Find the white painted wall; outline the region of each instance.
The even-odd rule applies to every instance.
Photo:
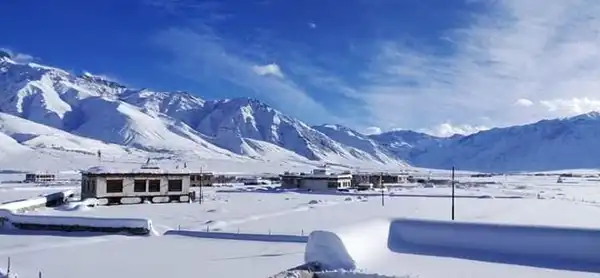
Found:
[[[99,176],[93,177],[96,181],[95,194],[97,196],[89,196],[82,194],[83,197],[94,197],[98,198],[109,197],[129,197],[148,196],[179,195],[188,194],[190,191],[190,176],[144,176],[140,175],[135,177],[120,177],[116,176],[106,177]],[[161,181],[160,188],[160,192],[134,192],[134,181],[139,179],[144,180],[155,180],[157,179]],[[119,193],[106,193],[106,180],[116,180],[123,179],[123,192]],[[172,179],[176,180],[178,179],[182,179],[182,192],[168,192],[168,180]],[[84,181],[82,178],[82,192],[83,194],[83,185]]]
[[[330,188],[328,188],[328,184],[331,180],[323,179],[303,179],[301,182],[301,188],[305,189],[318,190],[330,190]],[[349,188],[351,185],[351,179],[340,179],[336,182],[338,182],[342,184],[336,188],[338,189]]]

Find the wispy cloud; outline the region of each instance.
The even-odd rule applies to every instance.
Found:
[[[25,53],[17,52],[10,50],[12,49],[4,48],[0,48],[0,51],[5,52],[9,54],[11,59],[16,62],[19,63],[27,63],[32,62],[36,59],[33,56]]]
[[[382,132],[381,128],[375,126],[371,126],[366,128],[365,128],[363,132],[364,134],[369,135],[380,134]]]
[[[188,78],[200,82],[205,82],[212,79],[224,80],[246,90],[239,95],[249,92],[254,96],[268,101],[293,116],[308,119],[318,119],[322,121],[340,122],[340,119],[336,117],[320,103],[316,101],[291,79],[279,78],[265,78],[266,73],[284,77],[278,65],[270,65],[256,68],[257,62],[238,54],[240,51],[234,46],[228,47],[228,43],[212,32],[211,28],[205,27],[197,29],[172,28],[162,32],[155,37],[155,42],[171,53],[172,57],[171,69]]]
[[[256,65],[252,67],[252,70],[257,74],[261,76],[266,76],[271,75],[280,78],[284,78],[284,76],[280,68],[277,64],[273,63],[265,65]]]
[[[488,127],[482,126],[473,126],[465,124],[459,125],[454,125],[450,123],[446,122],[438,125],[432,128],[422,129],[418,130],[418,131],[440,137],[448,137],[457,134],[463,135],[467,135],[481,131],[489,129]]]
[[[488,12],[473,16],[471,23],[463,29],[450,30],[444,35],[453,50],[450,54],[440,54],[421,45],[413,46],[397,41],[380,42],[379,53],[366,76],[367,80],[361,89],[363,100],[376,109],[371,110],[374,122],[382,123],[383,129],[398,126],[417,129],[429,125],[431,131],[442,124],[441,130],[454,130],[443,124],[451,122],[459,126],[501,126],[535,121],[541,118],[567,116],[600,108],[600,2],[591,0],[559,1],[533,0],[529,1],[508,0],[504,1],[487,1]]]

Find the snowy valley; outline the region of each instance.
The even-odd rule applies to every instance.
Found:
[[[565,119],[545,120],[527,125],[493,129],[466,136],[438,137],[407,130],[398,130],[368,136],[344,126],[327,124],[312,127],[279,111],[256,99],[246,98],[215,100],[205,100],[186,92],[157,92],[145,89],[133,89],[88,73],[76,75],[57,68],[31,63],[17,63],[6,56],[0,58],[0,129],[3,151],[0,155],[0,163],[10,160],[10,154],[33,152],[41,149],[45,152],[75,152],[92,156],[99,150],[115,157],[130,153],[137,153],[143,156],[185,155],[189,160],[226,159],[244,161],[294,161],[313,165],[318,162],[344,166],[348,168],[363,167],[403,168],[408,165],[427,168],[449,169],[453,166],[466,170],[489,171],[550,170],[570,168],[591,168],[600,166],[600,155],[594,153],[593,145],[600,131],[600,118],[596,112]]]
[[[591,113],[567,119],[546,120],[528,125],[493,129],[466,136],[438,137],[407,130],[398,130],[369,136],[337,124],[310,126],[255,99],[204,100],[187,92],[161,92],[133,89],[91,74],[75,75],[64,70],[37,64],[21,64],[2,56],[0,64],[0,277],[92,277],[188,277],[196,275],[211,277],[436,277],[595,277],[600,271],[600,247],[598,243],[599,176],[600,154],[595,154],[594,141],[600,134],[600,113]],[[81,201],[85,184],[80,171],[99,164],[112,169],[137,169],[150,158],[170,175],[180,170],[207,171],[241,180],[249,175],[280,174],[285,171],[304,172],[327,163],[329,170],[384,174],[380,171],[403,172],[403,182],[385,184],[382,188],[311,191],[298,188],[286,188],[281,184],[251,185],[235,182],[219,183],[190,189],[199,200],[183,202],[95,205],[93,197]],[[57,174],[57,179],[49,182],[23,182],[25,170]],[[466,170],[521,173],[487,175],[464,171],[453,173],[441,169],[453,167]],[[561,172],[530,173],[526,170],[588,168]],[[47,196],[71,196],[54,205]],[[123,233],[120,229],[143,230],[143,235]],[[80,255],[65,261],[75,251]]]

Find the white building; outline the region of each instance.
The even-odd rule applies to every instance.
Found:
[[[26,173],[24,182],[29,183],[40,183],[51,182],[56,180],[56,176],[55,174],[34,172],[36,173]]]
[[[196,198],[190,191],[190,172],[185,170],[171,170],[167,171],[155,166],[142,166],[141,168],[130,170],[110,169],[103,167],[94,167],[82,172],[81,189],[81,199],[96,198],[99,204],[123,204],[142,203],[146,201],[154,203],[162,203],[174,201],[187,202]]]
[[[281,186],[285,188],[296,188],[314,190],[333,190],[350,188],[352,179],[352,174],[348,173],[338,174],[330,173],[329,174],[325,168],[317,168],[312,171],[312,173],[289,173],[287,172],[281,175]]]

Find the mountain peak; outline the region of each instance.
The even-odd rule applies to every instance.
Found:
[[[79,76],[79,77],[89,81],[91,81],[104,85],[114,88],[126,88],[126,87],[108,77],[100,75],[95,75],[89,72],[85,71]]]
[[[596,120],[600,120],[600,112],[598,111],[592,111],[590,112],[572,117],[570,119],[578,120],[579,119],[585,119]]]
[[[10,59],[11,58],[11,54],[5,51],[1,50],[0,51],[0,59],[6,58]]]

